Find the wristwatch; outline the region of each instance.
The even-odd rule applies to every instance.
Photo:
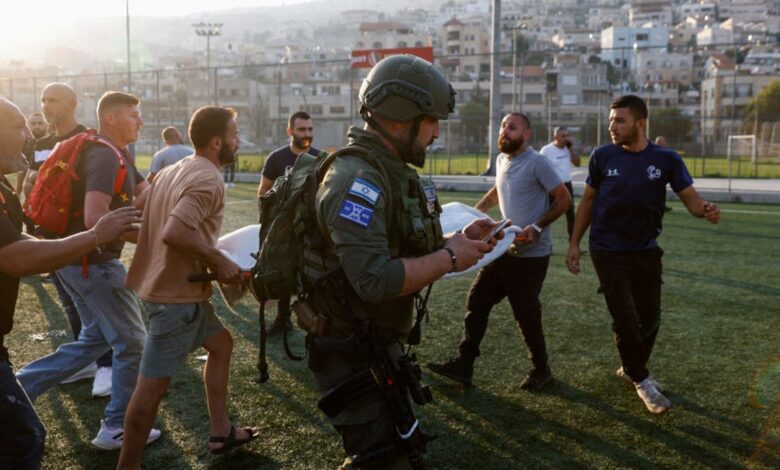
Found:
[[[541,234],[543,230],[543,229],[536,224],[537,223],[533,223],[529,226],[539,234]]]

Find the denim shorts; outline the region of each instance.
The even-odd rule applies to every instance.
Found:
[[[205,339],[219,332],[225,328],[216,316],[212,305],[207,301],[198,303],[178,304],[165,304],[142,301],[149,317],[149,324],[140,367],[140,372],[147,377],[159,378],[172,377],[184,363],[189,353],[199,348],[203,343]]]

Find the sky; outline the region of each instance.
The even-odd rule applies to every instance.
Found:
[[[50,30],[56,30],[56,26],[67,25],[68,20],[77,17],[107,17],[124,18],[126,10],[126,0],[77,0],[73,1],[53,0],[0,0],[0,61],[24,57],[33,58],[46,48],[57,44],[57,36]],[[260,7],[290,5],[304,2],[309,0],[129,0],[129,5],[132,29],[133,17],[141,16],[164,17],[202,13],[246,7]],[[123,19],[118,24],[124,25]],[[27,54],[33,50],[32,56]]]
[[[3,0],[3,13],[0,17],[0,26],[22,23],[29,24],[30,20],[34,18],[50,19],[55,18],[63,19],[73,16],[125,16],[126,2],[122,0],[78,0],[74,1],[50,0]],[[300,3],[300,0],[193,0],[129,0],[130,13],[131,17],[136,15],[151,16],[171,16],[223,9],[257,6],[275,6],[286,4]]]

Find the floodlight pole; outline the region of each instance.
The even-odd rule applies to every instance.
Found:
[[[197,24],[193,24],[193,26],[197,35],[206,38],[207,45],[206,49],[207,59],[206,72],[207,70],[207,101],[209,101],[209,95],[211,91],[211,81],[210,58],[210,38],[216,36],[220,36],[223,23],[218,23],[202,22]],[[214,93],[214,99],[216,103],[217,93],[215,88]],[[215,71],[215,85],[216,83],[216,69]]]

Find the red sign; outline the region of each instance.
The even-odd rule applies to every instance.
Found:
[[[353,50],[351,53],[351,68],[371,68],[379,61],[386,57],[394,55],[411,54],[433,63],[433,47],[415,47],[413,48],[399,48],[377,49],[371,49]]]

